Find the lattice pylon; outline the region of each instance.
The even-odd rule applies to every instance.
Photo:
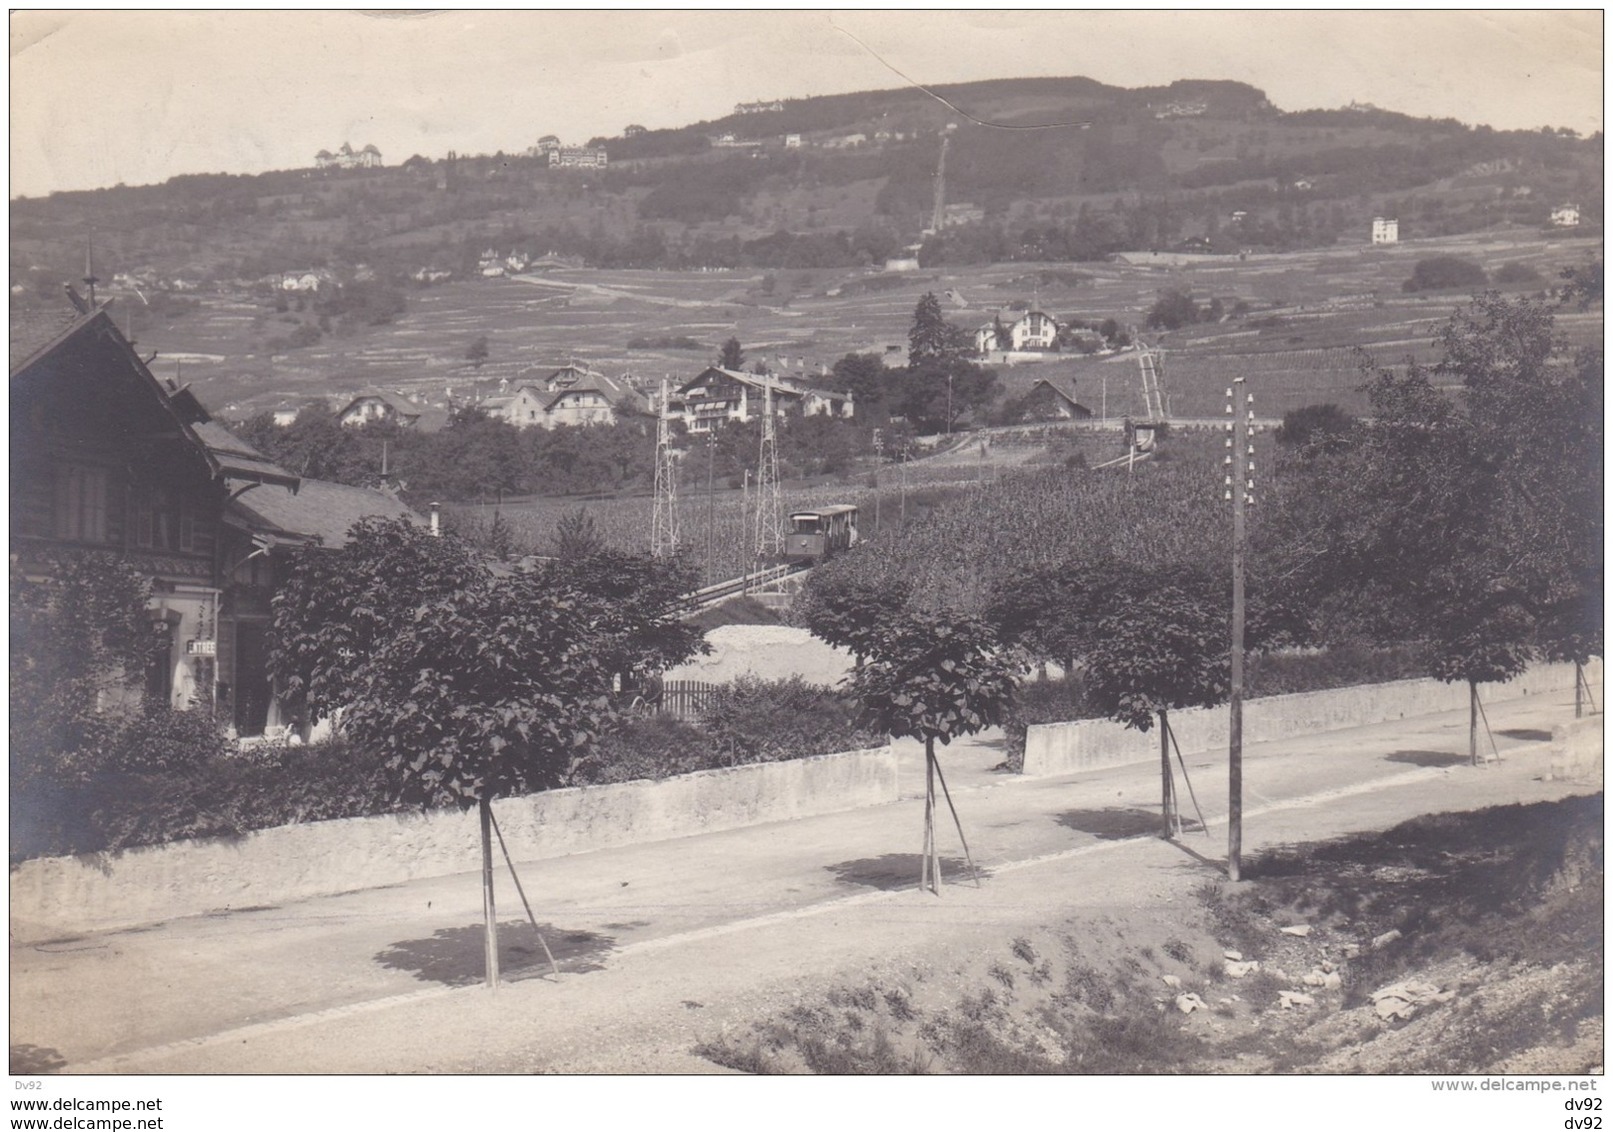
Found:
[[[776,435],[776,422],[770,377],[764,375],[764,410],[757,476],[755,539],[754,547],[756,559],[775,558],[782,554],[783,544],[782,519],[782,496],[779,474]]]
[[[679,542],[678,527],[677,476],[676,460],[671,442],[668,381],[663,378],[660,391],[655,460],[654,497],[650,552],[653,557],[671,556],[677,552]]]

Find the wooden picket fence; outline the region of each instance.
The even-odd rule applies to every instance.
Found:
[[[710,704],[721,685],[695,680],[665,680],[658,712],[684,720],[694,719]]]

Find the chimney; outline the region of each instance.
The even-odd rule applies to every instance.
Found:
[[[440,537],[441,532],[440,521],[440,503],[432,501],[429,505],[429,528],[430,534],[434,537]]]

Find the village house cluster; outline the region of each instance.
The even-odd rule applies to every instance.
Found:
[[[648,389],[645,381],[627,373],[615,378],[575,362],[549,372],[533,369],[499,381],[497,393],[468,400],[488,416],[520,429],[607,426],[632,418],[646,419],[660,414],[659,391]],[[671,386],[664,410],[669,419],[681,421],[690,433],[704,433],[727,422],[745,423],[762,418],[770,391],[775,414],[826,415],[849,419],[855,412],[851,393],[823,390],[786,377],[742,372],[710,366],[695,377]],[[449,410],[402,391],[371,389],[356,394],[335,412],[340,425],[354,427],[385,422],[430,432],[446,423]],[[275,423],[285,426],[294,422],[299,408],[287,405],[274,414]]]

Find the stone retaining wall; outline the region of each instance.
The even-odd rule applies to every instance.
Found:
[[[1247,701],[1244,706],[1244,743],[1249,744],[1385,722],[1403,718],[1468,709],[1467,685],[1421,679],[1260,698]],[[1105,719],[1029,726],[1022,774],[1046,776],[1158,759],[1159,743],[1157,728],[1144,734]],[[1170,714],[1171,727],[1184,754],[1224,747],[1228,740],[1228,713],[1225,708],[1178,710]],[[1571,700],[1574,681],[1574,666],[1567,664],[1539,664],[1509,683],[1480,685],[1481,700],[1510,699],[1539,694],[1566,694]],[[1593,686],[1601,681],[1600,663],[1586,669]]]
[[[1553,780],[1567,780],[1601,787],[1604,780],[1604,751],[1603,716],[1587,716],[1553,727],[1548,777]]]
[[[28,860],[10,870],[12,940],[26,942],[95,930],[144,924],[231,907],[265,905],[475,870],[481,858],[475,810],[346,819],[272,828],[231,839],[206,839],[82,856]],[[495,802],[494,814],[514,860],[535,860],[847,810],[897,801],[896,756],[888,747],[693,773],[667,779],[557,790]]]

